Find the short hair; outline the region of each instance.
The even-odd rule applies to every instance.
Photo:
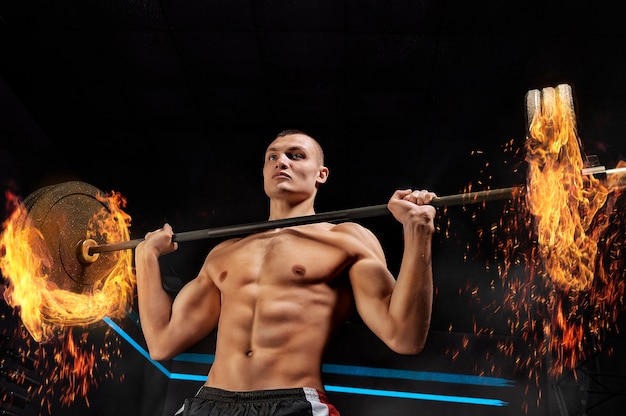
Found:
[[[320,165],[324,165],[324,160],[325,158],[323,149],[320,143],[313,137],[307,133],[301,130],[295,129],[286,129],[277,134],[276,137],[277,138],[283,137],[288,135],[299,134],[304,135],[310,138],[313,142],[318,152],[318,157]]]

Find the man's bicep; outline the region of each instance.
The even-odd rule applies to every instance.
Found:
[[[183,340],[188,339],[190,343],[195,343],[209,334],[216,326],[220,311],[220,296],[218,288],[208,279],[197,279],[191,281],[183,287],[176,297],[173,304],[170,324],[173,330],[173,336],[181,336]]]
[[[364,323],[375,333],[380,336],[383,329],[387,322],[389,309],[389,305],[395,282],[395,280],[384,263],[374,257],[370,257],[355,262],[350,271],[350,280],[352,287],[356,307],[359,314]]]

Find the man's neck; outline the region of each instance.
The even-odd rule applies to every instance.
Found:
[[[295,205],[289,203],[285,201],[278,201],[274,200],[270,201],[270,211],[269,220],[275,220],[316,214],[315,213],[312,199],[301,202]]]

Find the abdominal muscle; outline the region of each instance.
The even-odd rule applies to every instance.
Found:
[[[301,387],[311,387],[323,391],[321,376],[321,362],[324,351],[335,325],[346,318],[350,305],[346,298],[349,294],[349,285],[344,273],[351,257],[341,246],[342,235],[328,232],[332,225],[317,224],[308,226],[271,232],[247,237],[209,255],[216,257],[207,263],[211,269],[209,274],[221,291],[221,310],[218,328],[215,359],[205,385],[235,391],[241,391]]]

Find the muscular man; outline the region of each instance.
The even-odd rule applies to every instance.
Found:
[[[148,234],[135,250],[139,312],[143,331],[151,357],[156,360],[170,359],[198,342],[218,326],[215,358],[206,381],[195,397],[186,399],[178,415],[338,415],[337,410],[326,401],[321,372],[323,354],[335,327],[346,320],[354,305],[365,324],[392,350],[401,354],[416,354],[423,350],[430,324],[433,293],[431,244],[434,228],[435,208],[428,204],[436,194],[425,191],[398,190],[389,198],[388,209],[403,226],[404,246],[402,262],[397,278],[389,271],[381,245],[372,232],[357,223],[317,223],[270,230],[221,242],[210,251],[197,277],[186,284],[173,300],[162,287],[158,258],[177,249],[170,224]],[[327,181],[329,173],[320,144],[302,131],[290,130],[279,134],[267,148],[263,169],[264,189],[270,200],[269,220],[314,214],[314,202],[319,186]]]

